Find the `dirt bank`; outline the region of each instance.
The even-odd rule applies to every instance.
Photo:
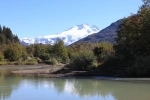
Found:
[[[95,74],[94,72],[94,74],[90,72],[90,73],[86,71],[75,71],[68,69],[64,67],[66,65],[54,65],[56,66],[51,66],[47,68],[38,68],[25,70],[23,69],[24,70],[10,71],[14,74],[16,74],[30,76],[35,76],[50,77],[60,77],[75,76],[90,76]]]

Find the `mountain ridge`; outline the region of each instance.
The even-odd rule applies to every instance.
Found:
[[[72,44],[76,44],[84,42],[94,42],[94,43],[98,42],[107,41],[113,43],[115,43],[115,38],[117,34],[117,32],[116,32],[118,27],[123,19],[121,19],[117,20],[117,21],[112,23],[107,27],[103,29],[97,33],[92,34],[84,38],[79,40],[80,41],[76,41],[75,43]]]
[[[72,27],[65,31],[60,33],[45,36],[41,36],[33,38],[24,38],[20,39],[21,44],[26,45],[35,44],[35,43],[50,44],[54,44],[56,42],[57,38],[59,38],[63,40],[65,44],[65,45],[69,45],[85,37],[94,33],[96,33],[100,31],[100,30],[97,26],[93,25],[91,26],[86,23],[84,24],[77,25],[73,27]]]

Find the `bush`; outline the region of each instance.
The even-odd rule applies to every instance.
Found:
[[[33,65],[38,64],[37,59],[33,58],[31,59],[28,60],[28,62],[27,60],[25,64],[28,65]]]
[[[44,63],[52,65],[55,65],[59,62],[55,59],[53,58],[49,60],[46,60]]]
[[[21,45],[16,43],[17,44],[10,45],[9,48],[8,46],[4,52],[5,59],[9,60],[10,61],[17,61],[21,59],[25,60],[27,58],[27,54],[25,50]]]
[[[0,61],[3,61],[4,59],[4,57],[2,53],[0,53]]]
[[[39,55],[39,58],[42,60],[46,60],[50,59],[50,54],[47,53],[43,53]]]
[[[7,65],[7,62],[6,61],[2,61],[1,63],[0,61],[0,65]]]
[[[95,57],[92,52],[80,52],[80,53],[73,57],[73,58],[70,64],[71,67],[76,70],[88,70],[92,68],[93,67],[93,63],[95,59]]]
[[[136,58],[131,66],[130,66],[126,69],[126,73],[128,76],[141,77],[150,77],[150,72],[149,74],[150,70],[150,56],[145,57],[141,56],[142,57],[136,57]]]
[[[38,63],[36,62],[26,62],[25,65],[36,65]]]

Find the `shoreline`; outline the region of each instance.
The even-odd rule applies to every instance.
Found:
[[[68,69],[63,66],[66,66],[62,64],[60,65],[49,65],[43,64],[39,64],[37,65],[10,65],[0,66],[0,69],[7,69],[12,71],[9,71],[13,74],[27,76],[44,77],[51,78],[55,78],[72,77],[77,77],[81,78],[83,77],[87,77],[95,79],[99,79],[112,80],[121,80],[125,81],[134,79],[136,81],[141,80],[146,81],[150,81],[150,78],[148,77],[125,77],[112,75],[108,75],[104,74],[94,71],[75,71],[71,69]]]
[[[59,74],[58,70],[59,71],[64,67],[62,66],[58,68],[54,68],[54,66],[52,67],[39,69],[39,68],[27,70],[23,70],[11,71],[12,74],[14,74],[26,76],[44,77],[49,78],[89,78],[94,79],[109,80],[124,81],[146,81],[150,82],[150,78],[148,77],[123,77],[115,76],[107,75],[103,75],[99,73],[95,73],[86,71],[78,71],[64,72],[60,72]]]
[[[71,73],[59,74],[43,73],[22,73],[22,71],[12,71],[13,74],[18,74],[24,76],[32,77],[36,77],[51,78],[68,78],[66,79],[71,78],[71,79],[73,78],[80,79],[84,78],[85,79],[93,79],[100,80],[115,81],[130,82],[135,82],[142,83],[140,82],[148,83],[149,85],[150,81],[150,78],[137,78],[121,77],[108,76],[94,75],[95,74],[91,75],[91,74],[85,72],[81,72],[79,71],[75,73]],[[26,71],[28,71],[27,69]]]

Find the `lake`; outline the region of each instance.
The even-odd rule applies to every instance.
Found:
[[[150,100],[150,81],[138,81],[138,79],[137,78],[135,82],[134,79],[130,80],[118,79],[112,79],[111,81],[111,78],[106,79],[97,77],[87,77],[57,78],[49,78],[31,77],[16,75],[10,73],[10,67],[9,69],[0,67],[0,100]],[[17,68],[11,68],[11,70],[17,70]]]

